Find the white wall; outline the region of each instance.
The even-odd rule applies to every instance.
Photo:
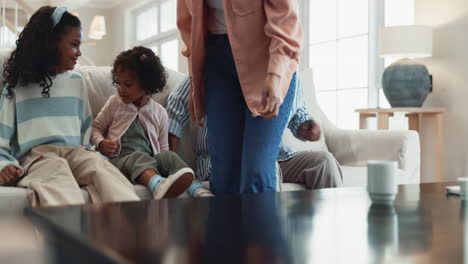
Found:
[[[468,176],[467,164],[468,158],[468,57],[468,0],[450,0],[446,1],[436,0],[416,0],[416,23],[434,27],[433,57],[422,61],[428,68],[433,77],[433,93],[431,93],[423,106],[443,107],[447,109],[444,120],[443,139],[444,143],[443,154],[443,180],[456,180],[457,177]],[[426,147],[422,149],[424,160],[431,158],[432,154],[430,147],[433,141],[430,137],[422,144]],[[429,123],[423,126],[424,133],[432,134]],[[421,177],[431,180],[432,173],[428,172]]]
[[[111,26],[114,24],[114,18],[111,10],[91,8],[87,7],[83,7],[76,10],[79,14],[80,19],[82,23],[83,33],[83,42],[89,40],[88,36],[89,30],[90,25],[94,16],[97,15],[102,15],[105,17],[107,30],[107,35],[102,38],[104,39],[94,41],[96,45],[92,45],[84,43],[81,47],[82,54],[91,60],[92,60],[94,64],[100,66],[105,65],[109,65],[113,62],[114,54],[113,52],[114,48],[114,41],[112,37],[115,33],[115,29]],[[86,65],[85,61],[81,59],[79,64]]]

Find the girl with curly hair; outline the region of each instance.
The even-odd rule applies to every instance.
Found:
[[[121,52],[114,62],[112,73],[114,84],[117,88],[118,94],[111,96],[101,111],[97,116],[93,126],[91,142],[96,145],[101,153],[108,157],[115,166],[134,183],[144,184],[153,194],[154,199],[177,197],[191,186],[194,178],[194,172],[188,166],[176,153],[169,151],[168,136],[168,115],[163,106],[152,100],[150,96],[161,91],[166,84],[167,75],[159,59],[152,50],[144,47],[134,47],[133,49]]]
[[[80,187],[86,188],[93,202],[139,201],[132,186],[116,168],[97,153],[88,148],[92,124],[92,117],[83,78],[82,76],[72,71],[81,55],[80,46],[82,38],[81,22],[77,17],[71,14],[63,7],[44,6],[34,13],[17,40],[16,47],[4,65],[4,88],[0,103],[0,185],[16,185],[30,189],[29,197],[33,206],[65,205],[85,203]]]

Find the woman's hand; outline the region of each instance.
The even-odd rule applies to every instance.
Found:
[[[191,92],[189,92],[188,110],[190,114],[192,121],[194,121],[198,126],[203,127],[204,127],[204,123],[202,119],[203,118],[198,115],[196,115],[195,103],[191,94]],[[190,79],[190,89],[193,89],[193,80],[191,76]]]
[[[278,116],[280,107],[283,102],[280,89],[280,81],[281,77],[273,73],[267,73],[264,84],[264,95],[266,98],[266,104],[263,110],[259,112],[259,115],[267,119],[273,118]]]
[[[17,179],[23,172],[21,169],[19,169],[13,165],[10,164],[3,168],[0,172],[0,183],[12,183],[16,181]]]
[[[117,142],[110,139],[103,139],[99,144],[98,148],[100,152],[109,158],[110,158],[114,157],[116,152],[117,152],[119,147]]]
[[[196,115],[195,112],[196,112],[194,104],[192,100],[190,99],[189,98],[189,103],[188,108],[192,121],[194,121],[198,126],[203,127],[204,127],[204,124],[203,119]]]

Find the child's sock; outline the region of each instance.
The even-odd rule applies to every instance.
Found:
[[[191,185],[187,191],[189,195],[190,196],[194,198],[197,197],[210,197],[214,196],[212,192],[207,188],[199,181],[193,181]]]
[[[199,188],[204,188],[204,187],[201,182],[197,180],[197,181],[194,180],[190,186],[187,191],[190,196],[193,197],[195,196],[196,192]]]
[[[147,188],[153,193],[159,186],[163,180],[166,180],[163,177],[157,174],[151,178],[148,182]]]

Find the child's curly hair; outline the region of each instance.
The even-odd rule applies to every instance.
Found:
[[[69,32],[70,27],[81,27],[80,19],[66,11],[58,23],[54,28],[53,21],[51,16],[56,7],[44,6],[33,14],[29,21],[20,34],[16,43],[16,47],[4,64],[4,76],[3,83],[7,90],[7,98],[12,98],[14,95],[14,88],[19,84],[23,86],[33,83],[38,83],[42,89],[42,93],[43,97],[49,97],[49,91],[52,84],[52,76],[55,75],[54,68],[59,64],[58,42],[63,35]]]
[[[114,61],[112,72],[112,77],[115,85],[116,79],[116,72],[124,70],[128,70],[134,73],[138,79],[142,87],[148,95],[158,93],[164,89],[168,76],[163,65],[161,63],[160,59],[151,49],[140,46],[138,46],[129,50],[121,52]]]

